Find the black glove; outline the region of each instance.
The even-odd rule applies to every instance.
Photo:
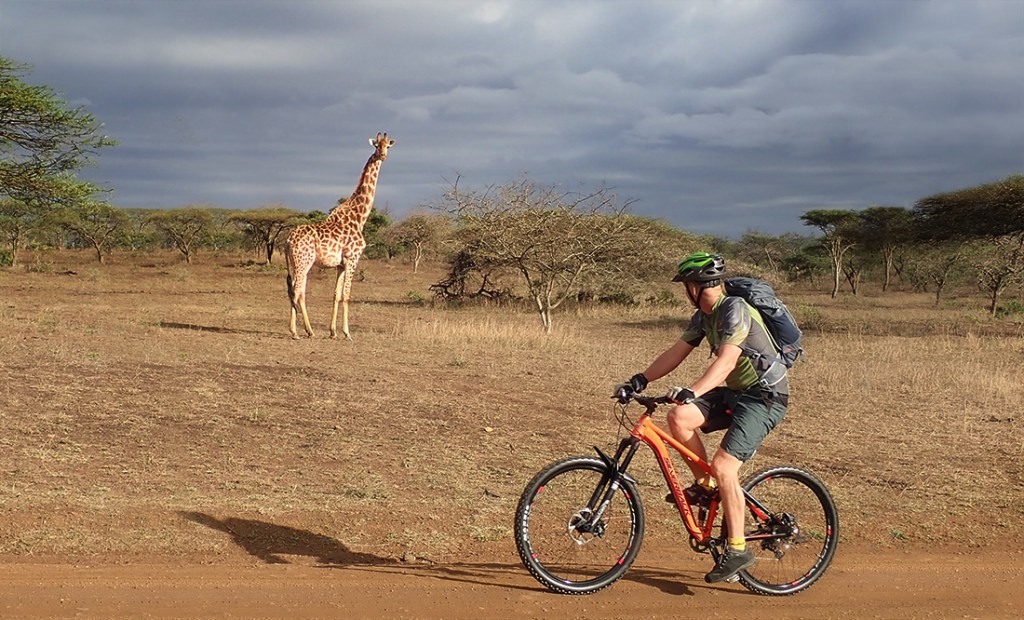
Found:
[[[668,391],[666,395],[667,398],[675,402],[682,404],[690,404],[697,398],[694,392],[689,388],[672,387]]]
[[[648,386],[648,380],[642,373],[638,373],[625,382],[616,385],[613,389],[613,397],[617,397],[621,391],[625,390],[629,394],[641,393]]]

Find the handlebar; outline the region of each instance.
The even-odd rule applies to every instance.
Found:
[[[665,396],[651,397],[645,397],[626,389],[620,389],[618,393],[612,397],[617,400],[620,404],[626,404],[632,400],[645,407],[648,414],[652,413],[659,405],[674,404],[679,404]]]

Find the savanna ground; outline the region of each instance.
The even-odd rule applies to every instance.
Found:
[[[248,264],[244,257],[206,255],[189,267],[172,256],[114,257],[102,267],[77,254],[56,254],[0,273],[0,617],[482,617],[496,612],[527,617],[668,617],[690,612],[721,618],[768,612],[774,617],[1019,617],[1024,605],[1020,545],[1024,539],[1023,342],[1020,324],[987,319],[981,294],[959,297],[935,307],[927,294],[865,292],[858,299],[799,289],[787,291],[786,300],[806,328],[807,361],[793,369],[791,412],[747,468],[786,462],[814,470],[830,486],[840,508],[842,533],[838,559],[822,582],[801,596],[778,600],[749,596],[737,585],[707,587],[701,579],[709,561],[688,551],[675,509],[660,501],[665,486],[650,456],[635,464],[649,520],[643,549],[633,571],[611,589],[583,599],[547,594],[519,565],[511,538],[512,513],[523,486],[541,466],[560,457],[614,447],[620,434],[608,395],[612,384],[640,370],[677,336],[688,310],[682,307],[570,309],[555,315],[555,332],[548,337],[530,310],[430,307],[427,287],[442,275],[436,266],[415,274],[402,262],[364,261],[352,297],[352,342],[326,339],[334,273],[314,274],[308,297],[316,338],[293,341],[287,335],[287,305],[282,268]],[[706,365],[701,355],[651,389],[688,384]]]

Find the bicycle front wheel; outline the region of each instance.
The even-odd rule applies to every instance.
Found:
[[[739,574],[739,580],[745,587],[759,594],[776,596],[794,594],[811,586],[822,576],[832,560],[838,543],[839,529],[838,513],[834,502],[825,485],[814,475],[796,468],[783,466],[767,469],[752,475],[742,484],[750,498],[747,503],[750,510],[748,518],[747,546],[753,550],[758,561],[753,567]]]
[[[624,575],[638,554],[644,531],[643,507],[633,484],[626,480],[615,482],[606,464],[597,458],[573,457],[552,464],[537,474],[524,490],[516,510],[514,530],[517,549],[525,566],[536,579],[550,590],[566,594],[589,594],[607,587]]]

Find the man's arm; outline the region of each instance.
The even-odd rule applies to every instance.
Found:
[[[739,346],[731,344],[723,344],[718,347],[717,357],[700,378],[689,387],[696,396],[700,396],[723,383],[726,378],[735,368],[743,351]]]
[[[676,368],[693,351],[694,347],[686,341],[679,340],[671,347],[660,355],[643,373],[647,380],[652,382],[663,377]]]

